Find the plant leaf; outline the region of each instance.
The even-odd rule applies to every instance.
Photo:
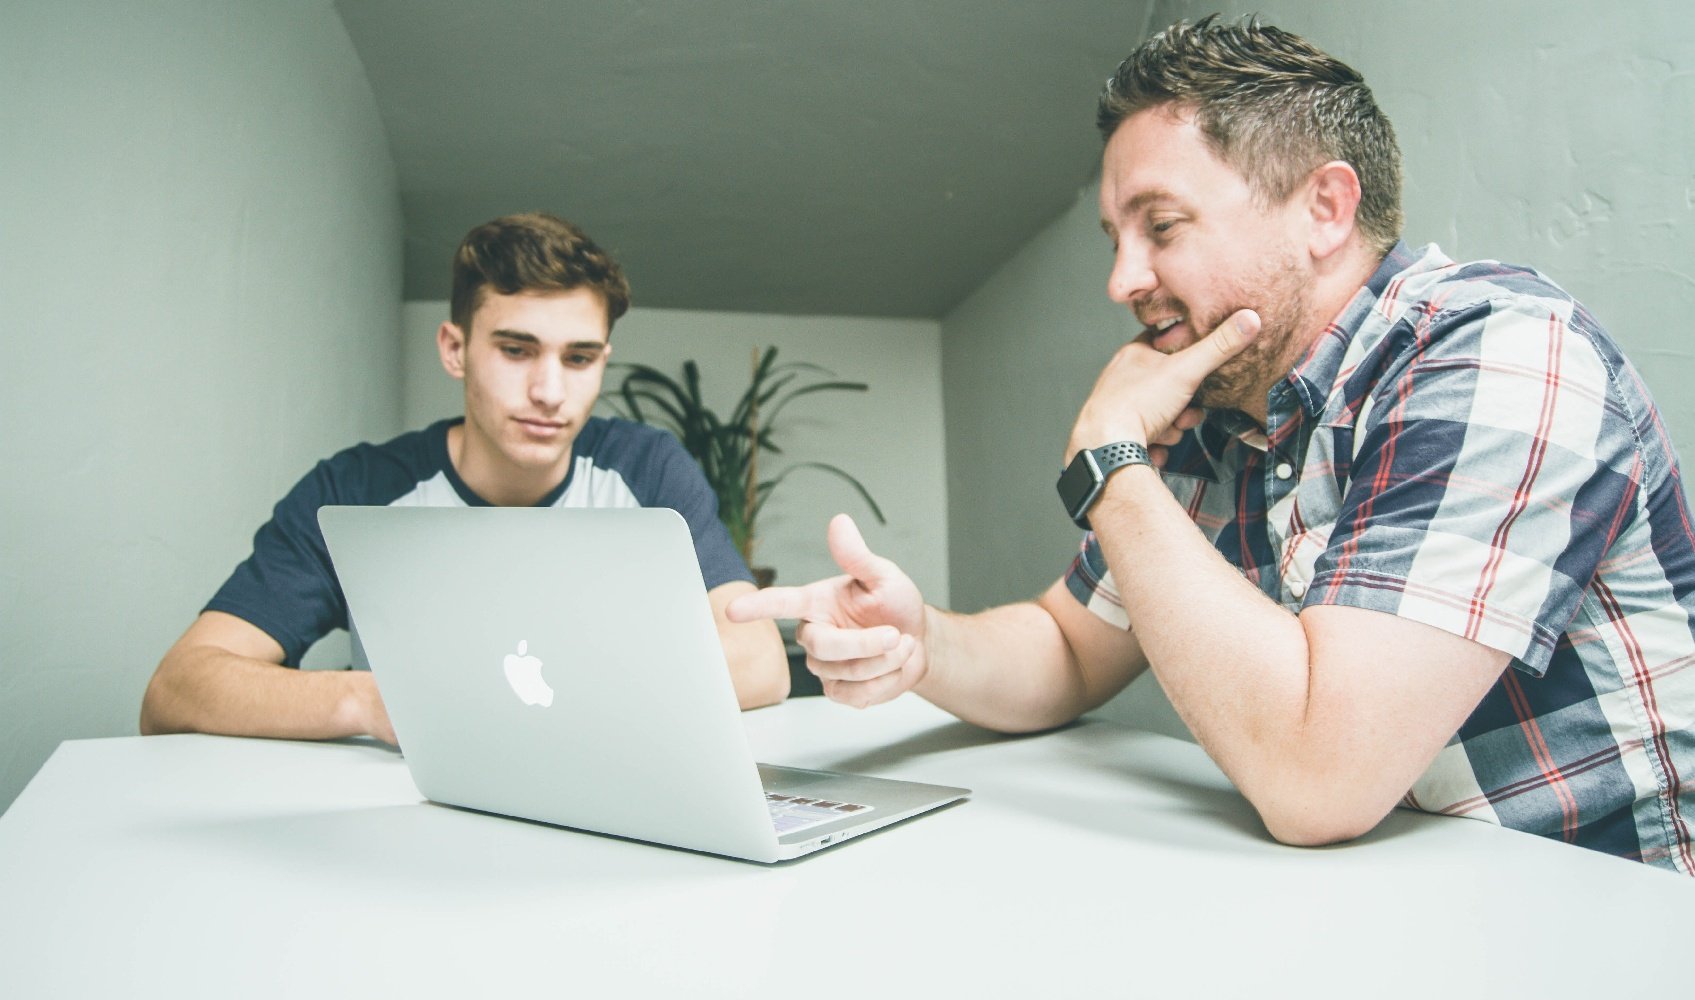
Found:
[[[718,501],[719,516],[745,559],[751,556],[758,514],[777,486],[797,469],[815,469],[843,480],[860,495],[880,523],[886,523],[883,513],[860,481],[838,467],[820,462],[799,462],[747,490],[751,466],[755,452],[782,453],[773,436],[776,419],[795,398],[826,391],[868,392],[866,383],[839,380],[828,368],[805,362],[776,362],[778,349],[771,345],[757,356],[749,383],[727,421],[704,403],[699,365],[693,360],[684,361],[681,381],[645,364],[621,362],[611,365],[624,373],[612,406],[621,398],[630,418],[671,431],[700,466]]]
[[[887,524],[886,520],[880,508],[862,484],[854,477],[838,467],[826,463],[814,462],[803,462],[790,466],[773,478],[760,483],[757,489],[760,498],[756,502],[752,520],[756,520],[766,501],[779,484],[791,474],[800,469],[814,469],[832,474],[848,483],[868,505],[879,524]]]
[[[866,392],[869,388],[866,383],[837,381],[831,381],[811,384],[795,389],[776,403],[766,418],[766,423],[774,423],[776,416],[794,399],[817,392],[830,391],[843,391]]]

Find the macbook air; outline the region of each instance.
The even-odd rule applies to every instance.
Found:
[[[752,758],[686,522],[670,509],[324,507],[318,518],[354,622],[355,642],[371,668],[415,784],[431,801],[588,831],[765,863],[792,859],[966,797],[967,789],[756,764]]]

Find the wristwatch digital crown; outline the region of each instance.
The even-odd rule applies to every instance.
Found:
[[[1091,531],[1087,513],[1100,494],[1108,477],[1119,468],[1131,465],[1153,465],[1145,446],[1135,442],[1120,441],[1092,449],[1080,450],[1060,476],[1056,485],[1059,495],[1067,513],[1080,528]]]

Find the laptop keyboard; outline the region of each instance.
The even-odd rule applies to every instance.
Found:
[[[771,818],[778,836],[840,820],[851,815],[860,815],[872,811],[872,806],[862,804],[841,802],[773,792],[767,792],[766,797]]]

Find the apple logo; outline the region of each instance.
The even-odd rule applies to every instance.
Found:
[[[507,654],[504,658],[504,670],[506,678],[514,691],[525,704],[550,707],[554,698],[554,692],[544,679],[541,672],[543,664],[541,660],[527,654],[527,640],[520,640],[516,654]]]

